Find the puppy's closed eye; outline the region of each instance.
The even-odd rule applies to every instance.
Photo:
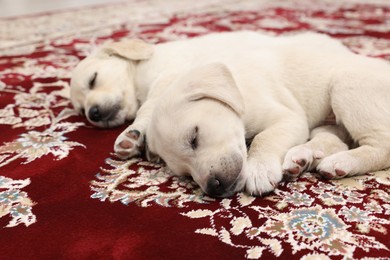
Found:
[[[97,76],[97,72],[95,72],[89,81],[89,89],[93,89],[95,87]]]
[[[190,141],[189,139],[190,145],[192,150],[196,150],[197,149],[199,144],[198,141],[198,132],[199,130],[197,126],[196,126],[193,131],[191,135],[190,136]]]

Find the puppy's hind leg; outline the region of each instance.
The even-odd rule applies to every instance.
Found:
[[[351,150],[339,152],[323,159],[316,168],[325,178],[339,178],[362,174],[383,169],[390,167],[390,72],[390,67],[384,63],[370,61],[364,64],[363,68],[356,71],[343,73],[333,87],[331,94],[332,107],[338,121],[344,125],[354,141],[358,143],[359,147]]]
[[[337,179],[349,176],[358,175],[383,169],[390,167],[390,146],[380,146],[370,143],[363,144],[358,148],[347,151],[339,152],[323,159],[317,166],[317,171],[326,178],[331,179]],[[386,142],[390,142],[389,138]]]
[[[307,143],[296,146],[290,149],[286,155],[282,167],[284,180],[292,181],[299,177],[303,172],[310,171],[316,168],[320,161],[325,157],[338,152],[348,150],[346,142],[348,138],[348,134],[343,127],[336,125],[326,125],[315,128],[311,132],[310,139]]]
[[[301,173],[315,169],[321,159],[331,154],[349,149],[346,143],[348,140],[348,135],[343,127],[336,125],[324,125],[311,130],[310,139],[307,143],[296,146],[290,149],[287,153],[284,160],[283,167],[284,174],[286,175],[287,179],[294,179],[300,175]]]

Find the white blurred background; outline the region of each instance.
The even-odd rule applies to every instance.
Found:
[[[106,4],[126,2],[122,0],[0,0],[0,18],[8,17],[12,17],[24,15],[30,15],[53,11],[58,11],[75,8],[86,6],[102,5]]]

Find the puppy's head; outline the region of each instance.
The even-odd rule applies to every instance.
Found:
[[[134,82],[136,61],[149,59],[154,51],[152,46],[138,39],[134,39],[126,41],[110,43],[102,46],[89,56],[80,62],[73,71],[71,81],[71,101],[76,110],[85,115],[90,122],[95,125],[101,127],[114,127],[134,118],[139,106]]]
[[[147,140],[150,151],[157,154],[166,162],[168,167],[177,175],[190,174],[206,194],[216,197],[225,197],[230,196],[236,191],[242,189],[243,184],[241,180],[245,165],[246,158],[245,131],[241,116],[245,110],[243,100],[230,72],[226,66],[218,63],[214,63],[197,68],[184,75],[170,86],[159,100],[154,110],[151,122],[147,131]]]

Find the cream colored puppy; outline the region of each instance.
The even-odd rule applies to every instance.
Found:
[[[163,90],[152,89],[148,101],[158,96],[152,103],[152,116],[147,118],[147,138],[149,149],[160,156],[175,174],[190,174],[204,191],[212,196],[225,197],[244,189],[251,194],[259,195],[272,191],[282,178],[282,171],[294,178],[304,171],[314,167],[327,178],[339,178],[383,169],[390,166],[390,66],[381,60],[356,55],[336,41],[324,35],[312,34],[303,34],[297,36],[274,38],[265,36],[256,48],[236,51],[207,64],[191,69],[170,81],[169,87],[164,85]],[[312,139],[304,145],[309,136],[309,130],[318,127],[333,110],[338,126],[319,127],[312,132]],[[349,136],[359,145],[350,151],[344,142]],[[245,139],[253,139],[247,153]]]
[[[192,67],[212,61],[216,61],[237,51],[250,50],[255,48],[268,38],[254,32],[235,32],[233,33],[217,33],[195,38],[154,45],[150,45],[140,40],[136,39],[106,44],[96,50],[77,65],[73,72],[71,80],[71,99],[73,106],[93,124],[99,127],[115,127],[135,118],[138,110],[137,119],[120,135],[115,143],[115,150],[120,157],[127,158],[140,154],[144,143],[144,134],[149,121],[153,101],[145,103],[150,89],[154,88],[154,93],[151,97],[153,100],[179,75]]]
[[[140,84],[143,79],[137,78],[137,65],[143,61],[149,59],[153,53],[153,46],[137,39],[106,44],[98,48],[90,55],[79,63],[73,71],[71,79],[71,100],[74,108],[87,117],[92,124],[101,127],[115,127],[122,124],[127,120],[133,120],[139,108],[140,103],[144,102],[148,91],[148,87]]]

